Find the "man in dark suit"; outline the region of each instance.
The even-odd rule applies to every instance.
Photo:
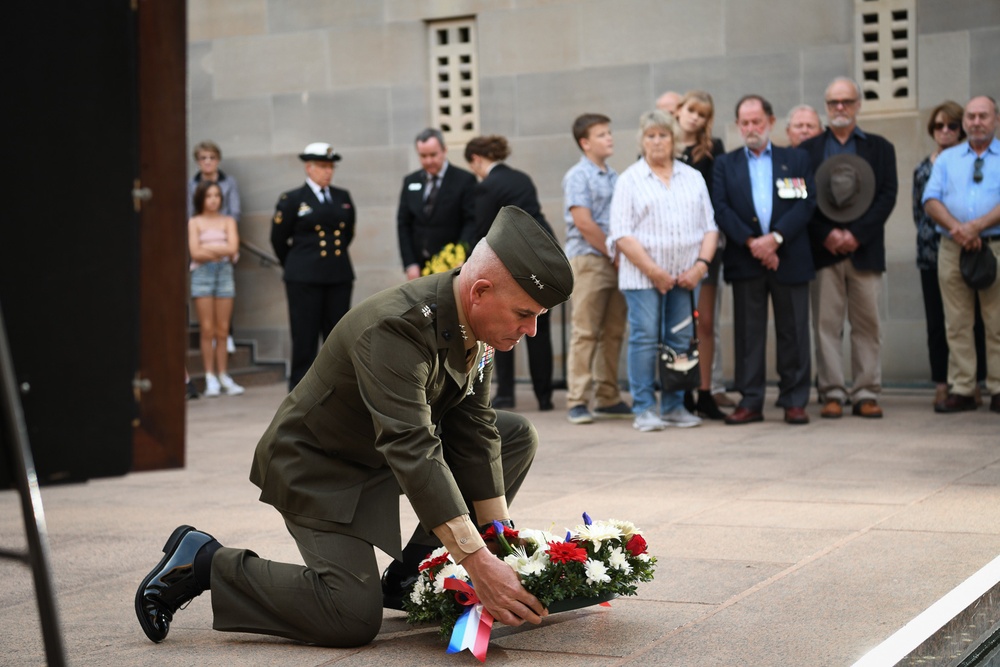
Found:
[[[853,154],[867,162],[874,173],[874,197],[869,206],[846,220],[833,220],[817,206],[809,230],[817,275],[813,288],[812,300],[819,395],[824,406],[821,413],[823,418],[839,418],[849,397],[853,405],[853,414],[868,418],[881,418],[883,413],[877,401],[881,391],[881,337],[878,303],[885,263],[884,227],[895,204],[898,189],[895,152],[892,144],[881,136],[857,128],[857,117],[862,101],[860,87],[853,80],[841,77],[833,80],[824,94],[830,124],[824,133],[802,143],[799,147],[808,153],[814,174],[825,160],[838,154]],[[845,313],[851,324],[851,361],[853,384],[848,392],[843,371],[842,344]]]
[[[349,311],[353,284],[355,277],[348,252],[355,231],[355,210],[349,191],[331,186],[335,163],[342,158],[328,143],[312,143],[298,156],[305,164],[306,182],[302,187],[283,193],[277,203],[271,231],[272,246],[283,267],[289,311],[292,352],[289,389],[294,389],[315,359],[318,349],[337,323]]]
[[[510,350],[522,336],[534,333],[536,317],[569,298],[573,284],[572,270],[560,246],[523,211],[510,206],[502,209],[490,234],[460,270],[435,274],[379,293],[350,311],[337,326],[301,383],[285,399],[256,449],[249,478],[262,490],[260,499],[280,511],[305,565],[268,562],[249,550],[222,547],[210,534],[182,525],[167,540],[163,557],[136,590],[135,608],[142,629],[154,643],[165,639],[175,612],[206,590],[211,590],[214,629],[269,634],[324,646],[349,647],[369,643],[381,627],[383,604],[397,609],[423,558],[440,544],[466,569],[485,608],[502,624],[538,623],[545,612],[540,602],[521,586],[515,572],[487,549],[481,532],[493,519],[510,525],[508,505],[526,476],[538,444],[538,433],[524,416],[492,409],[489,394],[493,349]],[[405,493],[421,523],[407,547],[400,549],[399,494]],[[398,558],[381,584],[373,546]]]
[[[463,241],[470,244],[471,252],[474,220],[474,189],[477,181],[472,174],[449,163],[442,133],[429,127],[416,136],[415,145],[422,169],[408,175],[404,178],[397,215],[397,227],[400,251],[407,280],[419,278],[426,262],[448,244]]]
[[[717,224],[727,236],[724,258],[725,279],[733,284],[735,357],[735,381],[742,398],[736,410],[725,418],[726,424],[735,425],[762,421],[766,374],[765,356],[769,294],[774,312],[779,390],[777,404],[785,409],[785,422],[802,425],[809,422],[805,409],[810,393],[809,282],[814,276],[807,228],[815,206],[814,184],[806,153],[799,150],[772,146],[769,136],[776,120],[770,103],[758,95],[746,95],[736,106],[736,121],[746,146],[719,157],[714,168],[713,202]]]

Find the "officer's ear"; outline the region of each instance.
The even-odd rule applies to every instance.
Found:
[[[487,294],[487,293],[496,289],[492,281],[484,278],[481,278],[476,280],[472,287],[473,303],[477,303],[483,299]]]

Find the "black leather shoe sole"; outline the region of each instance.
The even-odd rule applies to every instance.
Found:
[[[417,574],[402,578],[392,572],[387,568],[382,577],[381,582],[383,597],[383,608],[405,611],[403,601],[410,593],[420,574]]]
[[[140,626],[151,641],[159,643],[167,636],[174,611],[203,591],[194,583],[193,562],[198,550],[214,538],[187,525],[182,525],[175,529],[163,547],[164,556],[143,580],[136,591],[135,608]],[[193,532],[198,532],[197,539],[192,539],[181,549],[186,537]],[[170,587],[176,587],[176,591],[170,591]],[[172,595],[164,596],[168,591]]]

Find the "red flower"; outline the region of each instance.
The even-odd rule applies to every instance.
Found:
[[[576,543],[570,542],[550,542],[547,552],[551,561],[555,563],[566,562],[586,562],[588,558],[587,549],[580,548]]]
[[[448,554],[446,553],[432,559],[423,561],[418,567],[418,571],[422,571],[435,568],[448,562]]]
[[[519,533],[517,530],[504,526],[504,536],[509,542],[512,540],[518,539]],[[482,534],[484,540],[492,538],[495,538],[496,534],[495,527],[491,524]]]
[[[625,547],[631,553],[633,557],[646,553],[647,549],[647,544],[643,537],[638,534],[634,534],[629,540]]]

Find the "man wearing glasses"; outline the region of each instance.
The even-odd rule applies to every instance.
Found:
[[[834,222],[817,207],[809,228],[817,274],[812,290],[813,317],[819,397],[823,405],[821,417],[840,418],[848,398],[853,404],[853,415],[869,418],[882,418],[883,412],[877,401],[881,391],[881,341],[878,301],[885,262],[884,226],[895,204],[897,192],[896,160],[894,146],[883,137],[858,129],[857,118],[862,98],[859,85],[847,77],[837,77],[826,88],[825,101],[829,123],[825,132],[799,145],[809,153],[813,172],[827,159],[842,154],[855,154],[870,164],[875,178],[874,196],[870,205],[853,220]],[[851,324],[851,366],[853,381],[851,389],[847,390],[842,363],[842,341],[845,313]]]
[[[949,393],[944,401],[935,405],[935,412],[948,413],[977,409],[974,396],[977,358],[974,343],[973,327],[975,290],[966,284],[961,274],[959,259],[962,250],[977,251],[987,244],[995,256],[1000,254],[1000,143],[995,136],[999,120],[997,103],[992,97],[978,96],[969,101],[964,110],[963,125],[969,141],[943,151],[936,161],[923,196],[925,211],[936,223],[941,236],[938,258],[938,273],[945,315],[947,340],[949,347],[948,375]],[[992,397],[989,410],[1000,413],[1000,282],[994,281],[990,286],[978,291],[986,336],[987,368],[987,388]]]

